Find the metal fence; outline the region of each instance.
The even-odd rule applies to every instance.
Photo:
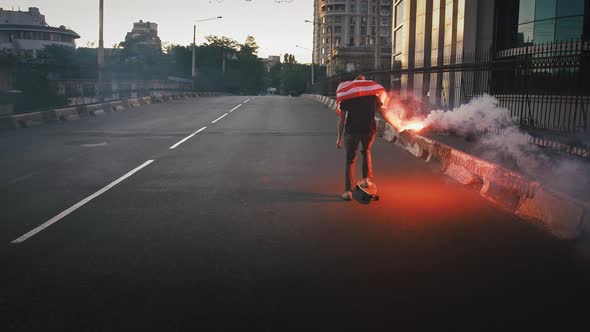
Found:
[[[396,64],[390,71],[362,73],[368,78],[376,80],[390,90],[408,98],[417,98],[426,109],[452,109],[482,94],[494,95],[499,101],[500,106],[507,108],[523,128],[544,130],[557,133],[588,133],[588,119],[590,104],[590,41],[570,41],[534,45],[497,52],[473,53],[462,54],[453,59],[448,58],[435,65],[416,63],[409,69]],[[347,73],[319,82],[310,88],[310,92],[333,96],[339,82],[355,78],[360,73]]]

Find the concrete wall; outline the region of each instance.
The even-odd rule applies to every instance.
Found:
[[[149,81],[127,80],[107,82],[104,83],[104,99],[111,100],[148,96],[156,96],[167,92],[178,91],[187,91],[191,89],[191,84],[189,83],[170,81],[159,81],[155,80]],[[97,102],[98,85],[95,80],[58,80],[52,82],[55,91],[58,95],[68,97],[70,105],[77,105]]]

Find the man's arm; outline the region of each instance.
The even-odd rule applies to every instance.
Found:
[[[398,127],[398,122],[392,114],[382,107],[379,107],[379,114],[380,112],[382,118],[392,127],[397,131],[399,132],[400,130]]]
[[[339,117],[338,124],[338,136],[336,144],[338,149],[342,149],[343,140],[343,136],[346,119],[346,117],[347,111],[341,109],[341,113]]]

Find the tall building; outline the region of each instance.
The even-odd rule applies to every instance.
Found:
[[[588,0],[399,0],[395,0],[393,11],[394,20],[392,29],[393,45],[391,63],[395,73],[397,69],[414,69],[412,74],[392,76],[391,88],[428,100],[431,104],[447,106],[456,106],[456,99],[462,83],[470,78],[459,72],[449,72],[441,73],[425,71],[421,73],[419,69],[445,65],[459,64],[476,54],[486,54],[498,58],[511,53],[501,51],[544,43],[566,41],[588,38],[588,25],[590,21]]]
[[[375,38],[377,33],[376,18],[376,8],[378,0],[314,0],[314,63],[327,66],[329,77],[341,73],[374,69],[375,55]],[[392,24],[391,15],[392,0],[380,0],[380,16],[381,20],[380,31],[381,58],[380,63],[383,69],[389,69],[391,49],[391,28]]]
[[[282,57],[278,56],[269,55],[266,59],[262,59],[265,64],[268,73],[269,71],[270,73],[271,68],[281,63],[281,58]]]
[[[7,50],[36,57],[38,51],[42,50],[49,45],[57,45],[75,48],[75,40],[81,37],[77,33],[62,26],[58,27],[51,27],[46,23],[45,16],[41,14],[38,8],[31,7],[26,11],[16,11],[0,9],[0,50]]]
[[[132,31],[127,33],[125,40],[126,45],[139,46],[146,46],[151,47],[157,49],[161,49],[162,43],[158,35],[158,24],[151,22],[143,22],[143,19],[138,22],[134,23]]]

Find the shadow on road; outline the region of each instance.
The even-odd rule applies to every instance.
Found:
[[[328,203],[334,203],[345,202],[339,195],[314,192],[293,191],[283,190],[276,190],[267,189],[249,193],[260,200],[276,202],[295,202]]]

